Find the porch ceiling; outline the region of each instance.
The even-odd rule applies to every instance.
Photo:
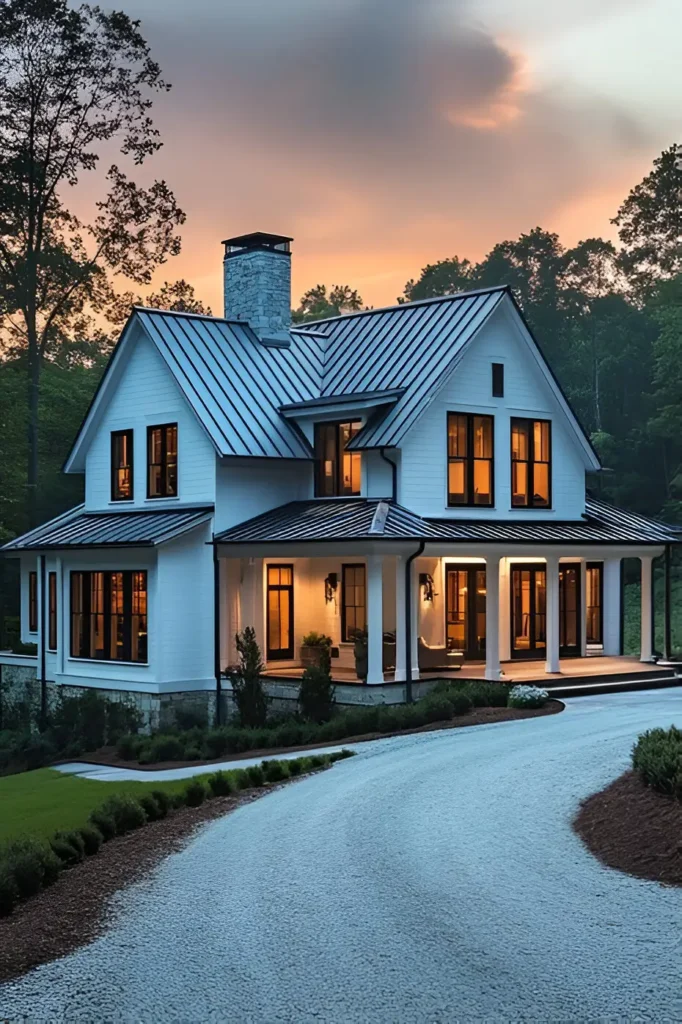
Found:
[[[586,516],[582,520],[561,522],[547,519],[520,520],[426,519],[391,501],[383,499],[322,499],[287,503],[216,535],[216,542],[222,544],[285,543],[289,542],[407,540],[432,542],[445,541],[475,542],[616,544],[657,545],[682,542],[682,533],[674,527],[593,499],[586,499]]]

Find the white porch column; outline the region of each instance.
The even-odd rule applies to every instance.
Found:
[[[640,556],[641,570],[641,629],[640,662],[651,662],[653,657],[652,603],[652,555]]]
[[[419,670],[419,637],[421,633],[421,593],[419,585],[419,572],[418,565],[419,559],[414,559],[411,565],[411,652],[412,670],[411,674],[412,680],[420,679]]]
[[[405,594],[405,558],[396,555],[396,576],[395,583],[396,605],[396,642],[394,681],[405,681],[406,677],[406,617]]]
[[[491,555],[486,557],[486,654],[485,679],[493,681],[499,681],[501,677],[499,632],[500,622],[500,555]]]
[[[603,566],[603,654],[610,656],[618,656],[622,655],[621,644],[621,559],[614,557],[604,559]]]
[[[546,559],[546,673],[560,673],[559,646],[559,559],[557,555],[548,555]]]
[[[378,555],[370,555],[367,559],[367,619],[368,641],[368,665],[367,684],[373,684],[383,683],[383,572],[383,557]]]

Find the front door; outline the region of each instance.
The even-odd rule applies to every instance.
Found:
[[[546,572],[544,566],[528,565],[512,565],[511,570],[511,657],[519,659],[540,658],[545,656],[546,648]]]
[[[292,660],[294,655],[294,603],[293,580],[293,565],[267,565],[267,660]]]
[[[451,650],[461,651],[468,660],[485,659],[486,618],[486,570],[475,567],[447,565],[446,570],[446,646]]]

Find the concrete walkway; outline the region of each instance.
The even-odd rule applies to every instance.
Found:
[[[137,781],[149,782],[160,781],[168,781],[191,778],[196,775],[205,774],[220,770],[232,770],[260,764],[265,760],[286,760],[318,754],[330,754],[345,749],[358,750],[367,744],[349,744],[273,754],[263,754],[259,756],[209,764],[198,764],[176,769],[145,770],[120,767],[113,767],[81,762],[66,763],[54,766],[59,772],[104,782]]]
[[[116,898],[111,928],[89,946],[0,988],[0,1018],[67,1024],[277,1022],[281,1024],[447,1024],[454,1022],[682,1021],[681,949],[682,892],[606,869],[583,847],[569,825],[581,799],[604,786],[627,767],[632,743],[644,729],[682,723],[681,688],[574,699],[561,714],[543,718],[405,736],[365,744],[357,756],[272,793],[205,827],[182,851],[170,856],[148,877]]]

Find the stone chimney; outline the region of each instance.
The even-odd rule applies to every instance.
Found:
[[[263,344],[279,346],[291,344],[288,331],[291,321],[291,237],[257,232],[224,240],[224,314],[226,319],[247,322],[258,335]]]

